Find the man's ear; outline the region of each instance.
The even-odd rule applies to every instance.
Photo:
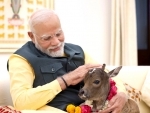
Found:
[[[108,73],[109,77],[113,77],[117,75],[118,75],[118,74],[120,71],[122,67],[123,66],[120,66],[114,69]]]
[[[28,32],[28,35],[33,42],[34,44],[35,42],[35,38],[32,32]]]

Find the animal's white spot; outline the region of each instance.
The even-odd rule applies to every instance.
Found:
[[[94,68],[90,71],[89,72],[91,75],[96,69],[97,68]]]

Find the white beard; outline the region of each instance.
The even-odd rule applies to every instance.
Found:
[[[60,57],[64,55],[64,42],[62,42],[58,45],[54,47],[50,47],[45,50],[40,46],[36,40],[35,41],[35,47],[44,53],[52,57]],[[50,51],[51,49],[55,48],[59,47],[60,47],[60,50],[56,51],[57,52]]]

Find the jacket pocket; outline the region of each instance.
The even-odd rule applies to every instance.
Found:
[[[64,68],[63,67],[61,63],[54,63],[52,64],[41,66],[41,69],[40,67],[42,75],[45,82],[46,83],[48,83],[54,80],[58,77],[58,71],[62,69],[60,68]]]
[[[56,72],[63,67],[61,63],[54,63],[52,64],[41,66],[41,68],[40,68],[42,73],[55,73]]]

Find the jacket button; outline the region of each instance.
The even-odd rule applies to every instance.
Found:
[[[55,70],[55,68],[52,68],[51,71],[54,72]]]

